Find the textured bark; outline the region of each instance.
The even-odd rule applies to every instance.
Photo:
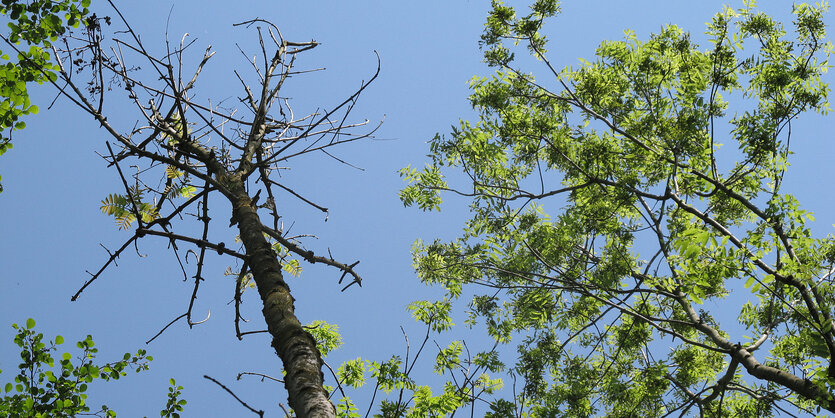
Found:
[[[281,266],[269,242],[264,238],[261,221],[249,197],[244,191],[243,184],[239,183],[229,187],[234,196],[233,207],[233,217],[238,223],[241,239],[245,247],[249,265],[264,306],[262,311],[272,338],[272,345],[282,361],[286,372],[285,385],[289,395],[289,403],[299,418],[335,417],[335,409],[323,387],[322,361],[314,339],[302,326],[294,311],[294,300],[281,272]]]
[[[704,323],[700,317],[687,301],[686,296],[683,292],[678,291],[676,296],[680,304],[688,314],[694,327],[706,335],[720,348],[728,350],[732,360],[742,365],[751,376],[777,384],[787,388],[798,394],[816,402],[822,408],[835,412],[835,402],[826,400],[831,394],[827,393],[816,386],[811,380],[802,378],[786,371],[760,363],[749,350],[739,344],[734,344],[725,338],[714,328]]]
[[[737,344],[732,350],[731,355],[745,367],[749,374],[757,378],[776,383],[785,387],[793,391],[798,394],[814,401],[823,408],[835,413],[835,403],[827,400],[828,397],[833,395],[822,390],[809,379],[805,379],[788,372],[769,366],[759,363],[753,355],[747,350]]]

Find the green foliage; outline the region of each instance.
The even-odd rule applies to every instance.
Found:
[[[440,172],[436,167],[427,166],[425,170],[419,171],[413,168],[407,167],[400,170],[400,176],[410,183],[420,184],[422,187],[413,186],[409,186],[403,189],[399,194],[401,199],[405,205],[410,206],[416,204],[421,210],[440,210],[440,205],[441,201],[439,191],[446,189],[446,185]]]
[[[143,192],[141,188],[135,187],[130,190],[128,195],[111,194],[101,201],[102,205],[100,209],[107,215],[113,216],[119,229],[126,230],[130,228],[132,223],[137,219],[137,213],[143,222],[150,222],[159,217],[158,209],[155,205],[149,202],[142,202]]]
[[[169,381],[170,385],[168,392],[168,399],[166,404],[166,408],[160,411],[160,417],[180,418],[180,414],[178,414],[184,410],[184,406],[188,403],[185,399],[180,399],[183,388],[182,386],[176,385],[175,379],[171,378]]]
[[[505,372],[523,379],[523,391],[514,399],[489,400],[491,417],[522,411],[532,416],[652,416],[700,414],[704,416],[772,416],[790,403],[809,413],[814,406],[835,411],[832,395],[835,381],[835,334],[832,327],[834,238],[814,238],[811,226],[814,220],[795,197],[783,190],[783,176],[790,166],[790,124],[804,112],[828,113],[828,86],[822,79],[831,49],[822,19],[827,4],[795,4],[792,30],[756,9],[753,0],[738,10],[724,8],[707,26],[708,49],[701,49],[685,30],[670,24],[644,41],[628,30],[623,41],[602,41],[594,59],[575,68],[555,69],[547,55],[543,24],[559,12],[558,1],[537,0],[526,16],[495,0],[481,39],[486,62],[498,70],[492,76],[473,78],[471,101],[480,118],[476,123],[461,121],[448,136],[436,135],[430,142],[430,161],[422,171],[409,167],[400,171],[408,184],[399,196],[405,205],[439,211],[444,191],[471,197],[471,214],[459,240],[414,244],[415,269],[423,282],[446,290],[443,300],[415,302],[410,308],[415,318],[441,333],[452,328],[451,309],[469,296],[467,326],[482,324],[498,345],[516,341],[519,357]],[[439,352],[435,370],[448,373],[462,362],[460,346],[455,343]],[[518,68],[514,55],[519,44],[544,65],[544,78]],[[470,179],[459,188],[446,182],[456,168]],[[484,356],[483,365],[504,371],[504,362]],[[431,408],[460,407],[454,395]],[[423,389],[415,394],[415,406],[429,393]],[[736,308],[738,323],[726,313]]]
[[[353,402],[350,398],[345,397],[342,398],[336,403],[337,417],[353,418],[362,416],[357,412],[358,410]]]
[[[299,260],[293,257],[294,253],[277,242],[273,242],[272,246],[282,265],[282,270],[290,274],[294,277],[299,277],[302,271],[302,268]],[[272,238],[266,237],[270,240]]]
[[[49,50],[51,43],[55,41],[70,28],[77,27],[89,12],[90,0],[30,0],[25,2],[17,0],[3,0],[0,6],[0,13],[8,17],[8,33],[1,35],[11,52],[4,53],[0,50],[0,156],[11,148],[12,131],[24,129],[27,124],[19,119],[23,116],[38,113],[38,107],[30,102],[27,85],[31,83],[43,84],[57,79],[56,73],[59,69],[58,65],[51,62]]]
[[[401,371],[402,359],[398,356],[392,356],[389,360],[382,362],[371,362],[369,366],[372,378],[377,379],[377,386],[381,388],[384,392],[388,393],[396,389],[413,389],[417,387],[414,382],[405,372]]]
[[[337,375],[338,378],[341,383],[356,388],[358,388],[364,385],[366,381],[365,376],[365,364],[363,360],[359,358],[347,361],[338,368]]]
[[[115,218],[116,225],[123,230],[130,229],[138,214],[142,222],[147,223],[159,218],[160,203],[143,201],[144,196],[150,189],[146,187],[141,187],[137,179],[137,183],[127,189],[127,194],[110,194],[103,200],[100,208],[102,212]],[[183,198],[189,199],[195,196],[197,189],[191,182],[190,176],[183,171],[171,165],[167,165],[164,170],[166,183],[160,198],[165,199]]]
[[[338,331],[338,326],[334,324],[329,324],[324,321],[314,321],[305,327],[305,328],[316,341],[317,346],[323,358],[330,352],[340,347],[343,343],[341,336]]]
[[[417,384],[411,376],[432,332],[441,333],[452,327],[448,314],[448,303],[416,302],[409,307],[417,319],[426,325],[425,338],[414,353],[408,349],[405,360],[398,355],[381,362],[364,360],[360,358],[349,360],[339,366],[335,374],[340,391],[344,395],[346,387],[359,388],[374,382],[373,398],[384,397],[380,402],[370,404],[368,414],[378,408],[373,417],[436,417],[449,416],[466,405],[472,405],[484,395],[494,394],[503,387],[503,381],[486,374],[505,370],[495,351],[471,353],[464,341],[454,341],[444,348],[439,346],[435,358],[434,374],[447,377],[438,394],[434,393],[430,386]],[[349,397],[343,396],[337,404],[337,417],[356,417],[356,408]],[[495,411],[504,411],[502,404],[497,402]]]
[[[446,300],[434,302],[424,301],[419,301],[411,303],[408,307],[415,319],[429,326],[434,332],[441,332],[450,329],[453,325],[450,315],[451,304]]]
[[[167,165],[165,170],[166,178],[169,180],[162,194],[167,197],[178,197],[189,198],[195,195],[196,189],[190,182],[190,178],[187,174],[173,166]]]
[[[447,416],[451,413],[460,408],[466,398],[460,394],[448,383],[441,395],[434,397],[429,386],[420,386],[414,393],[414,404],[405,416],[411,418],[428,417],[440,417]]]
[[[87,402],[87,386],[97,380],[107,381],[116,380],[126,375],[129,368],[140,372],[148,369],[148,363],[153,359],[143,350],[138,350],[136,354],[125,353],[121,361],[95,365],[94,360],[98,351],[91,336],[87,336],[84,340],[77,342],[76,346],[81,352],[75,356],[65,351],[57,360],[54,355],[65,340],[59,335],[52,341],[45,341],[43,334],[35,331],[35,321],[31,318],[26,321],[25,327],[13,323],[12,327],[18,331],[13,341],[21,350],[20,356],[22,360],[18,367],[19,371],[13,382],[7,382],[4,387],[4,395],[0,400],[0,415],[20,417],[70,417],[91,412]],[[103,404],[96,415],[107,416],[116,416],[116,412]],[[177,405],[182,405],[186,401],[178,401]]]

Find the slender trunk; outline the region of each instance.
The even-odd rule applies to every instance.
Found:
[[[265,238],[262,231],[262,224],[255,208],[251,207],[251,199],[244,191],[243,184],[238,183],[234,188],[233,219],[237,221],[241,239],[245,247],[249,266],[264,306],[262,311],[272,338],[272,345],[282,361],[286,372],[285,385],[289,395],[289,404],[299,418],[313,417],[314,418],[335,417],[335,409],[323,387],[322,360],[314,339],[302,326],[294,312],[294,301],[287,283],[283,280],[281,266],[270,244]]]

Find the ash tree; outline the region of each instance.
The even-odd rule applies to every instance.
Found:
[[[379,69],[351,95],[334,101],[335,105],[299,115],[282,92],[287,81],[310,70],[296,70],[296,59],[319,45],[316,41],[294,42],[286,39],[276,26],[260,18],[235,25],[254,34],[255,51],[242,51],[246,70],[229,72],[230,82],[239,86],[241,107],[236,109],[212,100],[210,86],[200,86],[200,73],[212,63],[211,45],[202,52],[185,36],[175,45],[165,40],[165,53],[153,55],[111,1],[113,17],[89,17],[83,30],[66,37],[66,43],[51,46],[57,61],[55,88],[82,111],[90,115],[109,135],[104,158],[124,187],[102,199],[102,211],[114,217],[119,228],[132,232],[80,288],[73,300],[140,240],[149,239],[167,243],[181,264],[183,277],[194,285],[185,311],[162,329],[181,319],[191,327],[203,321],[192,316],[193,305],[205,276],[204,261],[214,255],[227,257],[232,265],[227,272],[237,278],[229,296],[234,294],[235,334],[239,339],[254,332],[270,332],[273,347],[283,363],[285,385],[293,412],[300,417],[333,417],[336,411],[323,384],[321,347],[295,314],[294,300],[283,273],[298,273],[300,262],[321,263],[334,267],[342,289],[361,282],[354,263],[344,263],[306,248],[284,229],[283,202],[297,198],[324,213],[328,210],[304,197],[304,192],[278,178],[278,170],[300,156],[316,152],[327,158],[332,147],[368,138],[375,129],[368,121],[350,122],[350,113],[360,94],[376,77]],[[239,308],[245,288],[255,287],[262,301],[267,330],[241,329]],[[136,109],[130,119],[114,112],[125,99]],[[212,240],[216,231],[230,231],[237,235],[235,243]],[[231,204],[231,214],[212,210],[222,200]],[[333,337],[329,333],[317,332],[318,339]]]
[[[770,416],[835,409],[835,331],[833,325],[835,241],[825,228],[813,230],[813,217],[783,184],[790,166],[792,141],[814,140],[792,137],[792,123],[805,112],[827,113],[828,86],[822,81],[830,49],[822,17],[827,5],[795,4],[790,26],[758,11],[751,0],[739,9],[724,8],[707,25],[707,46],[698,46],[689,33],[671,24],[644,41],[628,31],[624,40],[601,42],[594,59],[574,68],[555,69],[541,28],[560,11],[556,0],[538,0],[526,15],[495,1],[482,38],[485,60],[497,72],[472,80],[471,102],[479,116],[476,122],[461,121],[448,136],[436,136],[430,143],[430,160],[424,169],[406,168],[401,173],[410,183],[400,194],[404,204],[439,210],[442,196],[465,196],[472,214],[458,240],[416,243],[415,265],[422,282],[443,287],[447,297],[431,306],[467,303],[468,323],[486,327],[488,335],[504,346],[515,343],[518,356],[506,358],[498,351],[480,353],[502,359],[491,367],[505,371],[518,383],[511,398],[490,400],[493,416]],[[523,46],[536,60],[519,62],[514,54]]]

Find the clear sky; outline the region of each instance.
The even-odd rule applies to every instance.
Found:
[[[353,114],[356,120],[385,121],[373,140],[335,150],[337,156],[364,170],[358,170],[319,155],[295,160],[284,180],[311,200],[331,210],[326,223],[322,214],[286,196],[280,204],[286,226],[294,222],[293,232],[319,236],[305,243],[316,252],[331,250],[335,258],[349,262],[361,260],[358,270],[365,280],[362,287],[340,292],[337,270],[303,264],[302,277],[289,279],[301,321],[325,320],[339,325],[346,344],[327,359],[333,367],[350,358],[385,359],[394,354],[404,355],[402,325],[414,343],[423,333],[404,309],[410,301],[440,294],[419,284],[411,268],[410,245],[417,239],[452,238],[460,231],[467,207],[463,200],[449,199],[444,212],[428,214],[402,207],[396,195],[403,184],[396,171],[406,165],[423,166],[427,142],[436,132],[445,133],[461,118],[474,119],[467,99],[469,78],[491,72],[481,61],[478,43],[489,2],[472,0],[433,2],[380,1],[269,1],[240,0],[233,2],[151,0],[147,2],[120,2],[119,6],[147,46],[163,51],[166,30],[174,43],[186,32],[196,41],[192,59],[198,59],[208,43],[217,51],[197,86],[198,99],[235,103],[242,94],[232,70],[253,76],[237,45],[251,55],[258,51],[253,31],[231,26],[256,17],[273,21],[288,40],[318,40],[322,45],[298,58],[297,69],[328,68],[292,79],[286,92],[298,113],[336,105],[374,74],[377,50],[383,63],[380,77],[361,98]],[[33,88],[33,100],[42,110],[14,140],[14,149],[0,158],[5,193],[0,194],[0,356],[1,382],[13,378],[18,361],[10,323],[36,318],[39,330],[50,338],[59,332],[71,343],[91,333],[100,349],[100,360],[118,359],[122,353],[144,347],[154,358],[150,371],[118,382],[93,385],[90,394],[90,405],[108,404],[123,416],[155,416],[165,403],[167,382],[171,376],[185,387],[186,416],[238,416],[247,413],[236,401],[202,376],[207,374],[226,384],[251,405],[276,417],[287,397],[281,385],[252,378],[235,382],[237,372],[248,371],[280,376],[280,363],[264,334],[235,339],[231,301],[235,282],[222,274],[232,260],[215,257],[207,267],[194,314],[199,317],[211,310],[211,319],[191,330],[180,321],[147,347],[144,342],[187,308],[191,290],[163,239],[145,238],[139,248],[143,258],[130,250],[74,303],[69,299],[88,277],[84,270],[96,271],[108,256],[99,244],[114,249],[130,236],[99,210],[103,198],[122,189],[118,177],[95,152],[104,152],[107,134],[90,118],[61,99],[47,111],[55,91]],[[720,1],[576,0],[563,3],[563,13],[548,24],[550,58],[558,65],[576,65],[580,57],[591,59],[601,39],[620,39],[629,27],[643,39],[666,23],[676,23],[703,41],[704,24],[724,4]],[[792,127],[796,156],[785,183],[816,216],[816,234],[828,234],[835,220],[829,183],[833,153],[832,120],[808,115]],[[244,295],[248,330],[264,329],[258,295],[253,290]],[[789,1],[760,1],[761,9],[785,19],[789,16]],[[136,118],[133,108],[112,108],[122,129],[129,129]],[[93,9],[99,16],[115,14],[101,1],[93,0]],[[216,239],[232,242],[233,232],[219,228],[211,232]],[[212,215],[222,219],[231,213],[219,200]],[[462,333],[458,338],[479,339]]]

